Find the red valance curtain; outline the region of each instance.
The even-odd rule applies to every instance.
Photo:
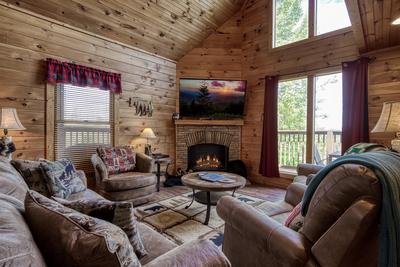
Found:
[[[279,177],[278,152],[278,119],[277,121],[278,113],[278,81],[279,81],[277,76],[266,76],[265,81],[264,113],[262,142],[259,172],[261,175],[269,177]]]
[[[357,143],[364,142],[369,142],[368,111],[368,68],[369,58],[361,58],[357,60],[349,62],[345,62],[342,64],[343,82],[343,103],[342,126],[342,152],[344,153],[348,148]]]
[[[54,59],[48,58],[47,61],[47,81],[50,83],[54,83],[71,84],[76,86],[87,87],[94,87],[98,88],[102,90],[107,90],[113,93],[119,94],[122,92],[121,83],[121,74],[113,73],[100,70],[84,66],[66,62],[62,62]]]

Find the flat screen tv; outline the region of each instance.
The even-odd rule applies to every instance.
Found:
[[[185,78],[179,80],[179,85],[180,116],[183,118],[194,118],[217,119],[227,119],[242,118],[244,115],[244,110],[246,86],[246,81],[242,80],[223,80],[189,79]]]

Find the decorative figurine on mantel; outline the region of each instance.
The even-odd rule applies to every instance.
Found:
[[[145,148],[145,154],[149,156],[153,155],[152,154],[151,146],[149,142],[149,139],[155,139],[156,137],[156,136],[151,128],[145,128],[140,135],[141,138],[146,138],[147,140],[147,142]]]
[[[0,128],[3,129],[4,135],[1,137],[0,142],[0,155],[6,157],[10,159],[12,154],[16,149],[11,136],[8,136],[8,130],[24,130],[26,129],[22,124],[20,121],[15,108],[2,108],[1,117],[1,121]]]

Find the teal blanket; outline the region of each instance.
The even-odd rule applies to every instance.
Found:
[[[319,172],[310,183],[303,197],[302,204],[302,215],[306,215],[312,197],[320,183],[330,171],[340,165],[352,163],[362,165],[367,167],[374,171],[380,182],[382,190],[382,203],[380,216],[379,243],[380,248],[379,253],[379,267],[400,266],[400,154],[388,151],[381,151],[379,152],[370,152],[354,155],[344,156],[334,161]]]

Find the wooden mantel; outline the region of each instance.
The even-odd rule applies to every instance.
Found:
[[[240,119],[228,120],[192,120],[182,119],[180,120],[175,120],[175,125],[196,125],[213,126],[217,125],[226,126],[240,126],[244,125],[244,120]]]

